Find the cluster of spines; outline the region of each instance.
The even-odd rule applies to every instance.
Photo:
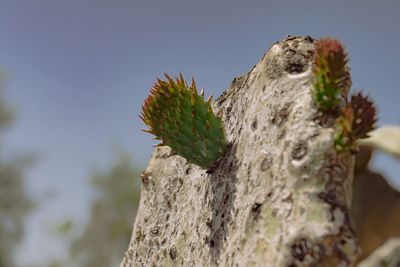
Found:
[[[373,130],[376,122],[376,110],[374,104],[368,97],[363,95],[360,91],[356,93],[352,94],[350,100],[341,111],[340,115],[336,121],[336,126],[335,145],[337,150],[342,150],[346,148],[353,150],[357,149],[356,141],[359,139],[368,137],[368,133]]]
[[[319,110],[326,113],[338,114],[335,126],[335,146],[338,151],[349,149],[351,150],[356,149],[356,140],[367,137],[369,132],[373,129],[376,121],[376,112],[374,104],[368,97],[363,95],[361,92],[353,93],[349,99],[348,95],[351,85],[350,71],[347,65],[348,60],[347,55],[343,46],[340,42],[334,39],[327,38],[316,41],[313,69],[314,78],[312,92],[312,96]]]
[[[211,107],[212,96],[206,101],[204,97],[204,90],[199,95],[193,78],[191,86],[188,86],[181,73],[175,80],[165,74],[166,80],[162,80],[158,79],[151,89],[150,94],[144,103],[140,117],[149,128],[146,132],[153,134],[157,140],[161,140],[160,146],[166,145],[171,147],[174,153],[187,159],[188,162],[193,163],[203,168],[208,169],[213,166],[217,159],[221,157],[225,151],[227,146],[227,142],[222,122],[214,113]]]

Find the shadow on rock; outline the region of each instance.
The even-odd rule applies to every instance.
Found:
[[[211,255],[213,263],[217,263],[224,244],[227,238],[227,233],[230,222],[231,224],[234,205],[234,201],[236,197],[237,188],[236,187],[238,165],[238,161],[236,157],[236,144],[230,144],[226,154],[222,160],[218,164],[217,168],[210,174],[212,194],[213,194],[211,203],[212,215],[211,220],[207,221],[207,225],[211,228],[211,233],[208,240],[208,244],[210,248]]]

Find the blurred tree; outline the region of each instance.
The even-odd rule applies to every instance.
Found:
[[[15,266],[13,259],[13,252],[17,244],[22,238],[24,233],[23,224],[25,218],[28,212],[32,209],[33,205],[25,190],[23,172],[30,157],[12,158],[8,155],[4,155],[2,148],[2,143],[0,139],[0,267],[11,267]],[[13,110],[5,103],[1,88],[1,79],[0,81],[0,134],[9,127],[13,120]]]
[[[140,192],[139,171],[132,164],[130,159],[126,154],[119,157],[111,169],[106,171],[95,174],[92,180],[93,185],[96,189],[98,194],[91,206],[91,212],[88,224],[84,230],[82,235],[72,242],[71,251],[71,258],[79,267],[103,267],[118,266],[129,243],[131,234],[132,226],[135,217],[139,202]]]

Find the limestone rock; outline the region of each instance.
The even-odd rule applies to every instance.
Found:
[[[321,121],[310,94],[312,74],[311,69],[314,47],[312,37],[290,37],[273,45],[260,61],[246,74],[233,80],[231,87],[213,104],[214,111],[222,118],[230,144],[226,154],[211,173],[187,162],[184,158],[171,154],[168,147],[156,148],[148,165],[142,176],[143,183],[140,206],[134,226],[131,242],[120,267],[148,266],[351,266],[358,252],[349,218],[349,210],[354,159],[351,155],[344,153],[338,155],[334,148],[333,117]]]

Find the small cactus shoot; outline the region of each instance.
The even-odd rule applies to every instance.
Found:
[[[157,140],[161,140],[160,146],[166,145],[171,147],[174,153],[183,157],[189,162],[197,165],[205,169],[211,168],[216,161],[224,154],[227,146],[227,142],[222,122],[213,112],[211,105],[211,97],[206,101],[204,97],[204,90],[199,95],[193,78],[190,88],[187,84],[182,75],[174,79],[165,74],[166,80],[157,79],[144,103],[140,117],[149,128],[146,132],[153,134]]]
[[[350,102],[343,108],[341,114],[336,122],[336,132],[335,143],[337,150],[341,150],[347,147],[351,149],[356,149],[356,143],[357,139],[365,138],[368,137],[368,133],[373,130],[376,122],[376,110],[374,104],[368,97],[363,95],[360,91],[351,96]]]
[[[325,111],[331,111],[335,109],[342,99],[342,96],[346,97],[347,94],[351,85],[350,73],[347,64],[348,59],[346,53],[342,44],[334,39],[321,39],[315,43],[315,55],[313,68],[314,80],[312,94],[314,101],[320,110]]]
[[[351,85],[351,81],[349,69],[347,65],[347,55],[343,46],[340,42],[334,39],[324,38],[316,42],[315,47],[315,54],[313,68],[314,79],[311,93],[314,101],[321,112],[334,112],[330,114],[339,114],[336,120],[335,127],[335,146],[338,151],[348,149],[353,150],[357,149],[356,143],[357,139],[368,137],[368,133],[374,129],[374,125],[376,121],[376,112],[374,104],[371,100],[360,92],[352,94],[349,100],[348,95]]]

